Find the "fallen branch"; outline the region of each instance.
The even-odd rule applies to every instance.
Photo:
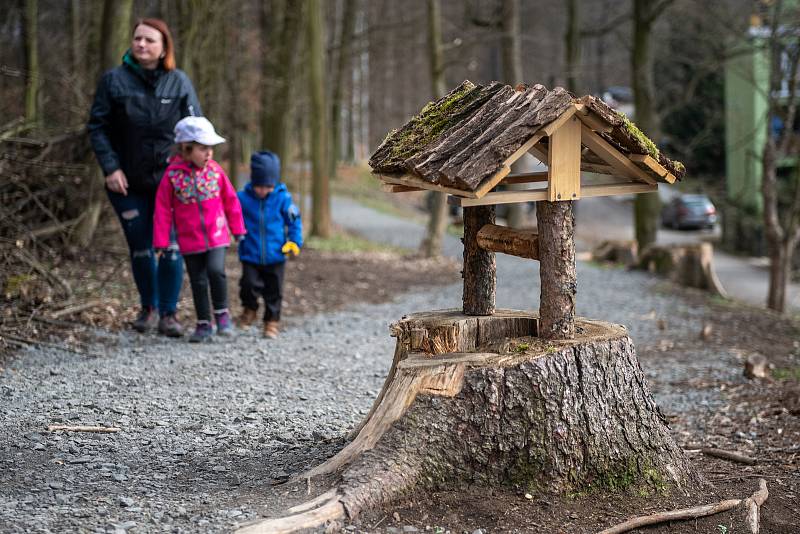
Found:
[[[752,534],[758,534],[759,530],[759,524],[760,508],[769,496],[765,480],[762,477],[759,481],[759,490],[755,492],[752,496],[745,500],[744,504],[747,513],[746,520]]]
[[[63,350],[77,354],[87,356],[99,356],[99,354],[72,348],[66,345],[31,339],[6,333],[0,334],[0,339],[4,339],[16,342],[18,344],[23,344],[29,346],[42,346],[60,350]]]
[[[50,314],[50,318],[56,319],[95,307],[101,305],[107,301],[108,299],[98,298],[96,299],[92,299],[85,302],[70,306]]]
[[[638,528],[670,521],[692,519],[712,515],[730,510],[744,504],[747,510],[747,522],[753,534],[758,534],[758,522],[759,508],[768,497],[768,493],[765,480],[759,479],[759,490],[747,499],[730,499],[707,505],[657,513],[646,516],[639,516],[599,532],[598,534],[620,534]]]
[[[51,432],[60,431],[79,432],[102,433],[115,433],[120,431],[121,429],[117,427],[84,426],[55,425],[48,425],[47,430]]]
[[[684,450],[698,451],[705,455],[727,460],[748,465],[755,465],[758,460],[735,452],[717,448],[686,446]]]
[[[707,516],[730,510],[738,506],[742,503],[742,499],[732,499],[722,501],[712,504],[676,510],[665,512],[661,512],[646,516],[639,516],[599,532],[599,534],[620,534],[641,527],[669,521],[690,519]]]

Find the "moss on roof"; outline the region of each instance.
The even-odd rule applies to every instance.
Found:
[[[647,153],[658,162],[660,154],[659,150],[653,141],[646,136],[625,114],[617,110],[616,113],[622,120],[622,126],[647,152]]]

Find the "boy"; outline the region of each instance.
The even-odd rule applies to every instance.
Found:
[[[255,322],[259,304],[258,299],[259,294],[263,296],[265,304],[263,335],[274,340],[278,335],[281,310],[284,269],[286,258],[289,254],[297,256],[302,245],[302,224],[299,210],[293,203],[291,195],[284,184],[280,182],[280,161],[277,155],[268,151],[261,151],[251,155],[251,181],[238,195],[242,209],[247,234],[239,246],[239,257],[242,264],[242,277],[240,281],[240,296],[244,310],[239,322],[243,328]]]

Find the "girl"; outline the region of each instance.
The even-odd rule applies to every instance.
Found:
[[[172,157],[157,191],[154,221],[154,249],[163,254],[169,243],[169,231],[174,219],[179,247],[188,270],[197,317],[197,326],[189,342],[209,341],[213,333],[209,303],[209,288],[218,335],[233,335],[233,326],[228,305],[224,260],[226,248],[230,245],[229,227],[237,241],[244,236],[245,230],[240,206],[235,190],[219,164],[212,159],[213,146],[226,141],[215,132],[212,124],[205,117],[186,117],[175,125],[175,140],[179,149],[178,154]]]

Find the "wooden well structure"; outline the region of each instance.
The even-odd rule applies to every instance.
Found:
[[[593,96],[577,98],[562,88],[548,89],[541,85],[512,87],[494,82],[483,87],[467,81],[436,102],[430,103],[404,126],[390,133],[369,161],[373,171],[388,192],[433,191],[449,194],[448,203],[464,208],[463,314],[471,315],[491,315],[494,311],[495,280],[494,253],[499,252],[541,261],[542,294],[540,311],[543,337],[570,338],[574,319],[574,253],[571,202],[582,198],[658,191],[658,183],[672,183],[683,176],[683,166],[660,153],[652,142],[624,117]],[[501,203],[538,202],[538,233],[494,224],[494,206]],[[511,165],[528,152],[547,166],[547,171],[511,174]],[[527,189],[499,191],[498,185],[530,184]]]
[[[652,396],[624,326],[574,317],[575,269],[572,201],[584,197],[656,191],[659,182],[672,183],[682,175],[683,167],[663,157],[635,127],[593,97],[576,98],[561,88],[549,91],[540,85],[511,87],[497,83],[477,87],[467,81],[389,135],[369,161],[389,192],[425,190],[448,193],[450,202],[464,207],[464,275],[463,309],[410,313],[390,326],[396,345],[392,366],[369,414],[351,434],[351,440],[333,457],[292,479],[299,488],[311,490],[312,479],[332,489],[288,510],[288,515],[257,521],[241,529],[239,533],[293,532],[327,523],[330,530],[341,528],[343,521],[355,519],[362,510],[381,505],[416,487],[449,487],[463,482],[523,486],[533,491],[560,492],[603,487],[603,481],[628,480],[645,488],[692,488],[700,480],[669,432]],[[542,293],[539,313],[495,309],[496,251],[541,261]],[[537,201],[538,233],[494,225],[495,204]],[[547,172],[511,175],[509,166],[529,151],[548,166]],[[534,183],[533,190],[495,191],[497,185]],[[602,181],[581,180],[584,171],[606,176]]]

